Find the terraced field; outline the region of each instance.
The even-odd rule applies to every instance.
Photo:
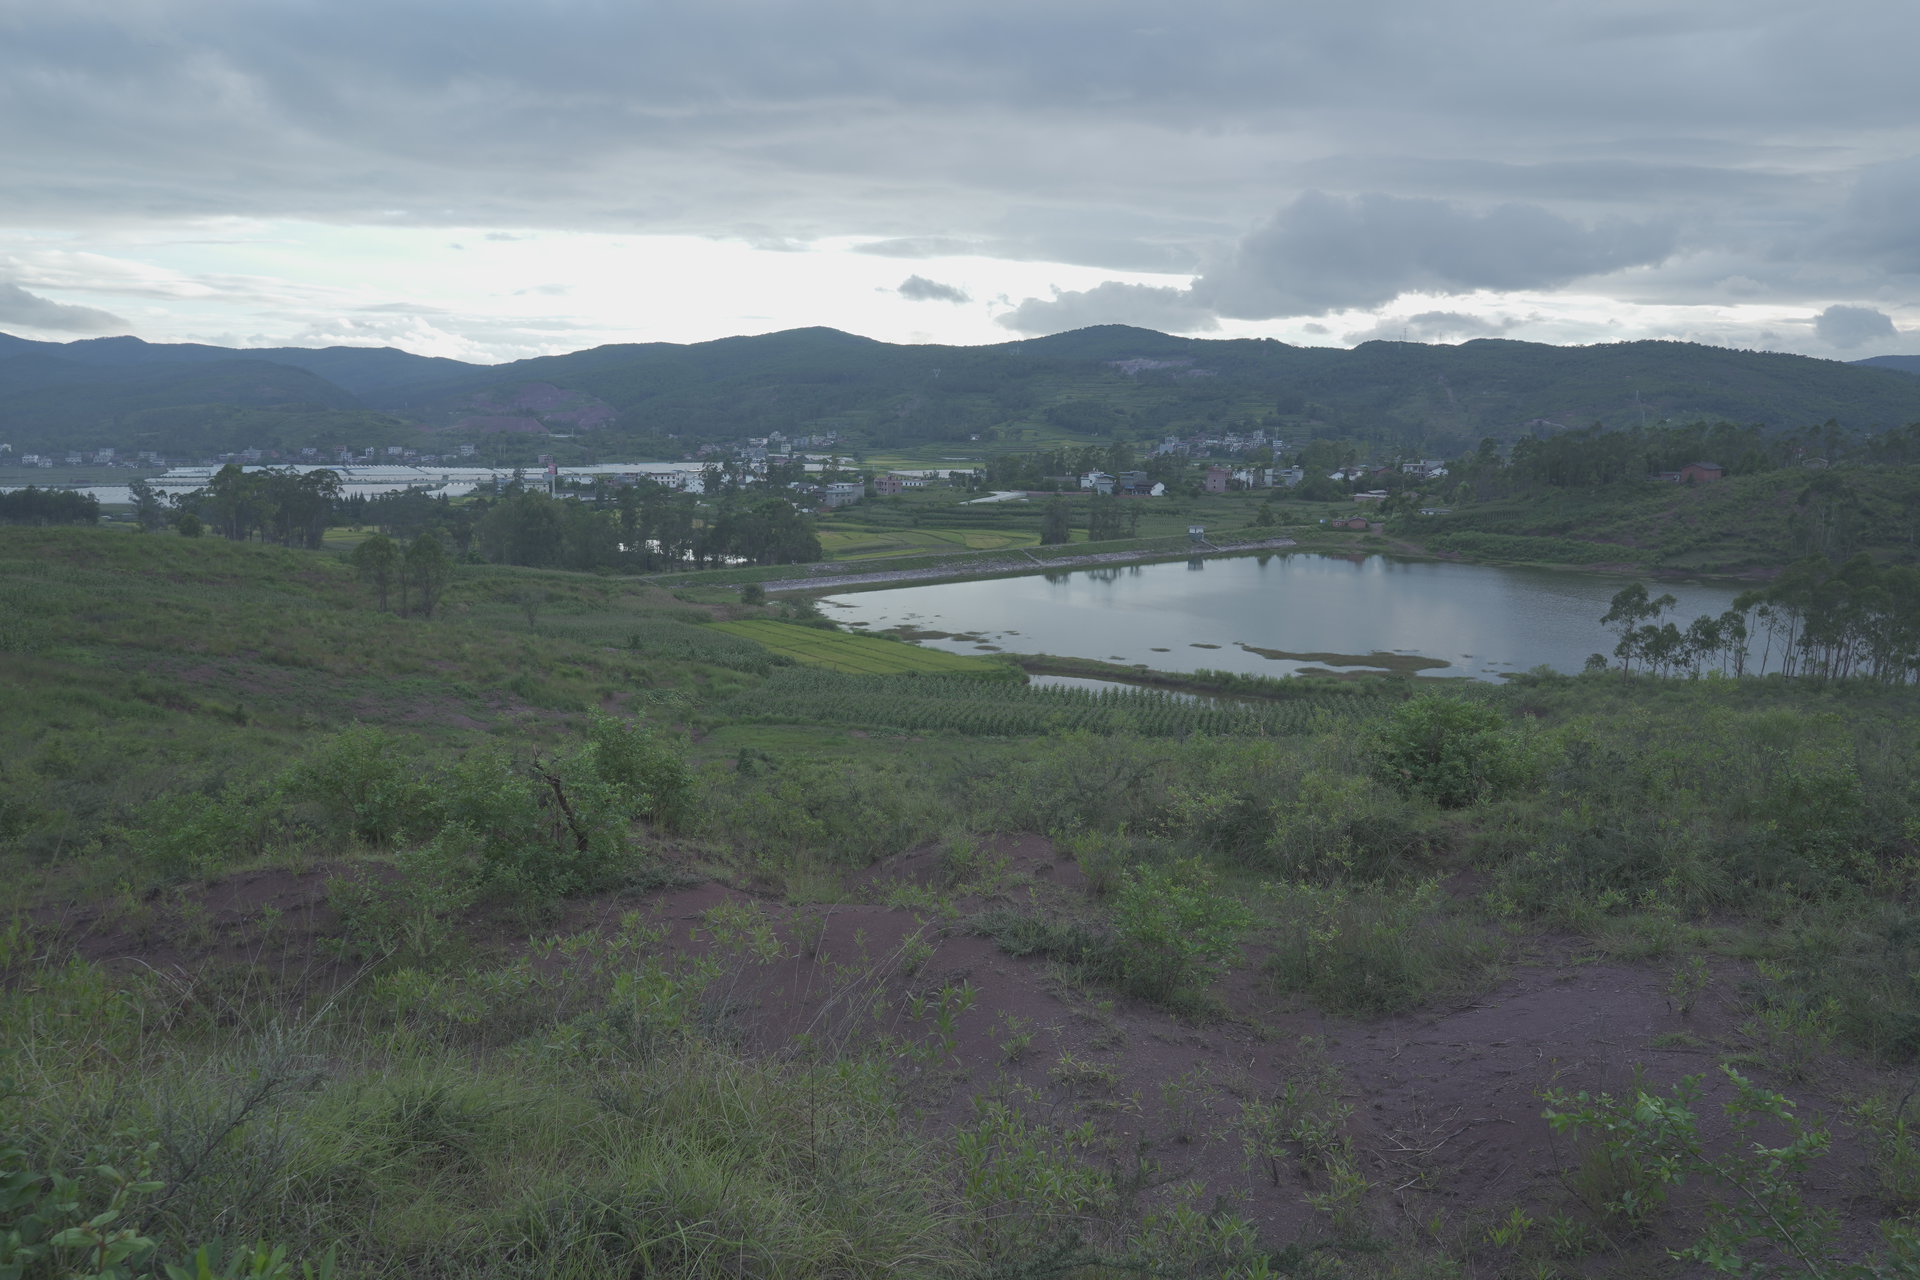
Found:
[[[719,630],[758,642],[770,650],[807,665],[860,675],[892,675],[913,672],[944,675],[1011,678],[1013,669],[992,660],[950,654],[880,637],[852,635],[775,621],[747,620],[712,624]]]

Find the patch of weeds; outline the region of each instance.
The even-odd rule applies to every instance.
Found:
[[[1036,912],[996,906],[975,916],[970,923],[972,931],[992,939],[1007,953],[1014,956],[1037,955],[1072,965],[1090,965],[1099,969],[1111,962],[1113,943],[1111,936],[1078,922],[1052,918]]]
[[[917,974],[934,955],[937,945],[928,938],[926,926],[921,927],[905,937],[900,944],[898,955],[900,971],[909,976]]]
[[[1004,1062],[1011,1064],[1023,1060],[1032,1050],[1035,1033],[1035,1025],[1031,1020],[1002,1011],[995,1033],[999,1036],[998,1045]]]
[[[985,846],[978,837],[969,834],[954,836],[944,842],[939,857],[942,879],[947,887],[965,895],[992,896],[1003,888],[1010,868],[1006,857]]]
[[[1665,959],[1686,947],[1692,940],[1692,930],[1680,920],[1672,909],[1657,897],[1648,897],[1641,910],[1631,914],[1603,919],[1596,927],[1599,945],[1613,958],[1630,962],[1642,962]]]
[[[1763,985],[1749,991],[1754,1012],[1740,1030],[1759,1045],[1772,1065],[1789,1079],[1798,1082],[1811,1078],[1820,1061],[1832,1051],[1839,1034],[1842,1007],[1837,996],[1808,999],[1784,985],[1789,974],[1782,966],[1763,960],[1754,963]]]
[[[1695,953],[1676,965],[1670,974],[1665,989],[1669,1007],[1682,1020],[1690,1017],[1701,995],[1711,983],[1711,971],[1704,956]]]
[[[915,1024],[930,1026],[933,1035],[907,1045],[905,1053],[926,1067],[935,1067],[954,1060],[958,1042],[957,1019],[971,1008],[979,993],[970,983],[963,982],[957,986],[946,986],[929,995],[908,995],[907,1014]]]
[[[1281,991],[1304,993],[1326,1011],[1352,1016],[1386,1014],[1418,1007],[1440,994],[1466,990],[1488,979],[1505,948],[1497,934],[1448,914],[1438,882],[1430,879],[1409,890],[1297,883],[1268,886],[1278,905],[1275,948],[1265,965],[1265,973]]]
[[[1159,1087],[1160,1098],[1172,1141],[1184,1144],[1191,1143],[1210,1132],[1212,1118],[1225,1095],[1216,1085],[1208,1068],[1203,1065],[1162,1081]]]
[[[1281,1185],[1283,1172],[1290,1167],[1311,1184],[1306,1199],[1316,1210],[1326,1215],[1337,1233],[1347,1238],[1364,1236],[1369,1226],[1365,1200],[1372,1186],[1362,1172],[1352,1139],[1344,1131],[1353,1109],[1339,1099],[1339,1072],[1326,1058],[1324,1041],[1309,1037],[1301,1042],[1301,1070],[1271,1097],[1244,1100],[1237,1126],[1247,1170],[1265,1173],[1276,1188]]]
[[[1048,1072],[1049,1077],[1062,1086],[1077,1092],[1090,1092],[1111,1093],[1119,1084],[1119,1072],[1110,1064],[1093,1062],[1080,1058],[1069,1050],[1063,1050]]]
[[[1896,1103],[1880,1096],[1854,1104],[1848,1118],[1868,1149],[1867,1170],[1873,1192],[1888,1211],[1908,1216],[1920,1209],[1920,1126],[1907,1113],[1908,1097]]]
[[[1813,1166],[1828,1151],[1829,1135],[1821,1125],[1801,1120],[1791,1099],[1758,1087],[1730,1067],[1723,1067],[1734,1093],[1722,1107],[1731,1142],[1713,1142],[1703,1135],[1695,1108],[1702,1077],[1688,1076],[1664,1094],[1637,1085],[1629,1096],[1547,1093],[1545,1117],[1555,1133],[1576,1136],[1586,1145],[1569,1185],[1593,1212],[1635,1234],[1648,1232],[1661,1220],[1675,1188],[1684,1184],[1703,1188],[1709,1195],[1699,1235],[1687,1246],[1669,1251],[1675,1259],[1733,1275],[1780,1274],[1785,1267],[1816,1277],[1866,1277],[1890,1273],[1876,1265],[1839,1262],[1840,1219],[1834,1211],[1806,1203],[1802,1192],[1813,1183]],[[1912,1261],[1912,1232],[1898,1229],[1888,1238],[1903,1268]]]
[[[821,948],[830,913],[826,910],[812,909],[797,912],[789,919],[789,935],[798,953],[808,959],[817,960],[821,958]]]
[[[1681,1031],[1662,1033],[1649,1040],[1649,1048],[1661,1050],[1687,1050],[1704,1049],[1708,1047],[1707,1042],[1689,1032]]]

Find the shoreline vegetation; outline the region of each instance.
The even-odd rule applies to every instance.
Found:
[[[1096,551],[1077,550],[1063,554],[1041,555],[1042,551],[1063,552],[1063,548],[1036,548],[1017,559],[1000,552],[983,558],[956,556],[949,562],[879,571],[823,574],[805,578],[763,582],[764,589],[770,592],[821,592],[984,577],[1017,576],[1120,564],[1229,555],[1297,547],[1297,541],[1289,537],[1270,537],[1255,540],[1216,544],[1211,542],[1190,551],[1164,545],[1173,540],[1159,539],[1150,547]],[[820,570],[822,564],[806,567]]]

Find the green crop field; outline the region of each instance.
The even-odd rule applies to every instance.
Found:
[[[860,675],[890,675],[914,672],[946,675],[1005,676],[1010,668],[988,659],[955,655],[884,638],[837,633],[794,624],[765,620],[714,623],[716,629],[756,641],[774,652],[808,665]]]

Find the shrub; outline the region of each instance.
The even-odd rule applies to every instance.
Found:
[[[236,857],[261,851],[280,814],[277,796],[252,794],[238,784],[231,784],[216,795],[194,792],[182,792],[161,796],[144,807],[135,826],[124,833],[135,854],[161,879],[180,879],[214,872]]]
[[[419,822],[424,795],[415,771],[400,753],[394,737],[375,727],[357,724],[321,742],[285,775],[285,788],[291,797],[316,803],[346,833],[375,844],[391,843]]]
[[[1138,995],[1162,999],[1184,989],[1205,987],[1224,973],[1241,953],[1241,938],[1253,919],[1245,904],[1216,890],[1214,874],[1197,859],[1185,859],[1164,868],[1138,866],[1121,874],[1114,907],[1114,928],[1120,942],[1119,958],[1123,979]]]
[[[1426,694],[1406,702],[1372,733],[1365,750],[1375,774],[1407,794],[1422,796],[1445,808],[1461,808],[1497,794],[1517,782],[1522,770],[1522,755],[1515,737],[1504,728],[1504,718],[1496,708],[1443,694]]]
[[[512,892],[537,903],[606,887],[617,878],[627,851],[625,792],[601,781],[577,761],[565,766],[534,761],[530,769],[519,769],[499,748],[487,745],[470,752],[449,772],[443,785],[446,823],[436,842],[452,848],[466,842],[481,867],[480,880],[486,888]]]
[[[584,759],[599,781],[614,789],[614,799],[633,816],[648,818],[670,831],[687,823],[695,809],[694,779],[686,763],[684,744],[673,742],[638,722],[619,719],[597,712],[590,717]]]

